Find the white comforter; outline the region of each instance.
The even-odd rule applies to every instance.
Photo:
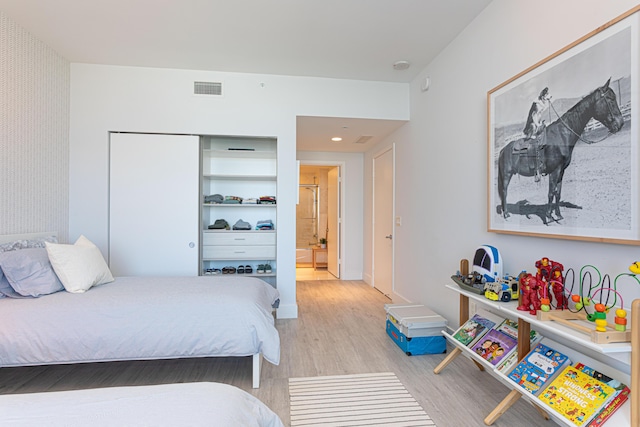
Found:
[[[279,427],[284,426],[278,416],[259,400],[247,393],[235,387],[217,383],[192,383],[129,387],[120,387],[0,396],[0,426],[63,426],[67,427],[138,426],[160,426]]]
[[[85,293],[75,294],[64,291],[34,299],[0,299],[0,367],[123,360],[224,356],[248,356],[261,352],[266,360],[277,365],[280,357],[280,342],[271,311],[272,305],[278,298],[278,291],[262,280],[249,277],[118,277],[114,282],[92,288]]]

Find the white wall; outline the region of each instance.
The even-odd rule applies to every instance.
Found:
[[[296,115],[406,120],[409,116],[409,84],[404,84],[246,74],[77,64],[71,64],[70,189],[70,239],[85,234],[107,254],[108,234],[108,132],[113,131],[264,136],[276,137],[278,141],[278,198],[277,215],[278,231],[277,254],[278,261],[277,280],[281,298],[279,317],[297,317],[295,286],[295,207],[297,191],[296,142]],[[193,81],[222,81],[224,96],[216,98],[193,95]]]
[[[302,164],[329,165],[341,165],[343,186],[342,201],[344,205],[344,216],[342,226],[343,239],[341,243],[342,265],[341,280],[361,280],[363,276],[363,233],[364,225],[363,221],[364,209],[363,182],[364,176],[363,163],[364,153],[317,152],[299,151],[297,155]]]
[[[615,1],[589,0],[546,0],[534,1],[495,0],[411,83],[411,121],[366,155],[365,166],[370,182],[371,156],[382,147],[396,142],[396,215],[402,216],[402,226],[396,229],[396,293],[411,301],[426,304],[446,317],[452,326],[458,325],[458,295],[444,287],[458,268],[460,259],[472,257],[476,247],[482,244],[494,245],[500,250],[505,261],[505,271],[515,274],[522,270],[534,271],[534,261],[546,256],[577,270],[588,263],[613,277],[627,271],[630,264],[640,258],[640,248],[631,246],[487,233],[487,140],[487,118],[486,99],[488,91],[636,5],[636,0]],[[625,305],[629,307],[632,299],[640,297],[640,287],[630,281],[624,285]],[[365,235],[365,275],[370,272],[371,236]],[[426,92],[420,92],[420,81],[427,75],[431,77],[431,88]],[[366,203],[365,219],[371,216],[371,205]],[[370,185],[365,185],[365,194],[369,194]]]
[[[0,234],[13,234],[46,231],[57,232],[60,242],[66,242],[68,234],[68,158],[70,63],[46,45],[0,12],[0,224]]]

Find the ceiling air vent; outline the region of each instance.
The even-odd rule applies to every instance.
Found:
[[[365,135],[363,136],[362,136],[354,142],[357,144],[363,144],[367,142],[374,137],[369,135]]]
[[[199,95],[207,95],[222,96],[222,82],[194,82],[194,94]]]

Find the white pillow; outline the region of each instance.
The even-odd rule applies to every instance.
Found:
[[[100,250],[90,241],[85,236],[81,235],[74,245],[45,243],[50,262],[55,272],[67,291],[73,293],[80,293],[84,292],[93,286],[113,281],[114,279],[104,259]]]

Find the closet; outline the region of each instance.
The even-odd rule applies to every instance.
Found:
[[[114,275],[161,276],[190,276],[208,274],[240,274],[260,277],[275,286],[276,270],[276,182],[277,143],[274,138],[126,133],[110,133],[109,196],[109,265]],[[229,228],[213,228],[217,220],[224,220]]]
[[[199,188],[200,140],[199,136],[129,133],[110,133],[109,197],[109,266],[114,276],[198,276],[199,210]]]
[[[276,140],[271,138],[226,137],[211,136],[202,138],[202,270],[206,274],[228,274],[229,270],[248,276],[257,276],[275,285],[276,269],[276,183],[277,175]],[[216,220],[220,224],[222,219],[229,229],[216,227]]]

